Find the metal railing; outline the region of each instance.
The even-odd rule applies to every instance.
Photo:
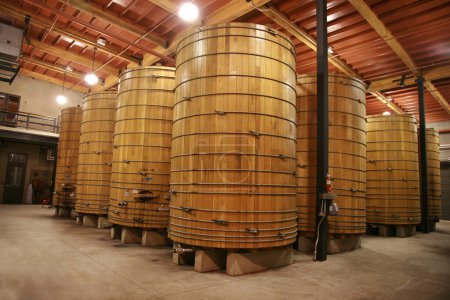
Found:
[[[36,130],[57,133],[59,132],[60,121],[59,117],[53,117],[24,112],[16,111],[0,110],[0,125],[4,126]]]

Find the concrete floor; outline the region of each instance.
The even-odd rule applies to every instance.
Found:
[[[420,233],[413,237],[405,238],[364,237],[362,247],[357,251],[330,256],[327,262],[312,262],[312,256],[299,253],[295,253],[295,263],[287,267],[260,273],[236,277],[227,276],[224,272],[196,273],[191,267],[172,265],[171,249],[167,247],[147,248],[136,245],[121,245],[119,241],[109,239],[109,231],[78,226],[73,219],[52,218],[54,210],[35,206],[4,206],[0,207],[0,299],[82,299],[172,299],[176,300],[199,299],[354,299],[362,300],[371,299],[450,299],[450,222],[439,222],[436,232],[426,235]]]

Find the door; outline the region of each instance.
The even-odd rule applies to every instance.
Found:
[[[24,184],[26,172],[28,154],[18,153],[9,153],[8,157],[8,161],[6,171],[5,184],[4,188],[3,203],[12,204],[19,204],[23,203]]]

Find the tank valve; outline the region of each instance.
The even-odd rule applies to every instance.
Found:
[[[329,212],[330,216],[337,216],[339,211],[339,209],[337,203],[333,202],[330,206],[329,208]]]
[[[173,249],[173,253],[183,254],[184,253],[191,253],[195,251],[192,249],[180,248],[182,247],[178,247]]]

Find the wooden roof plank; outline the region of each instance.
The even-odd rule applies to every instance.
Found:
[[[419,69],[413,60],[396,38],[391,32],[372,10],[369,5],[366,4],[364,0],[348,0],[355,8],[384,40],[404,63],[416,77],[422,76]],[[439,104],[450,114],[450,107],[447,101],[441,94],[426,77],[423,84]]]
[[[126,21],[122,18],[120,16],[116,16],[111,13],[106,11],[92,3],[81,0],[70,0],[67,4],[78,10],[96,17],[101,19],[119,28],[134,34],[139,37],[145,35],[144,39],[149,41],[157,45],[164,47],[168,47],[168,40],[151,33],[148,33],[148,31],[138,26]],[[66,0],[57,0],[62,3],[66,3]]]

